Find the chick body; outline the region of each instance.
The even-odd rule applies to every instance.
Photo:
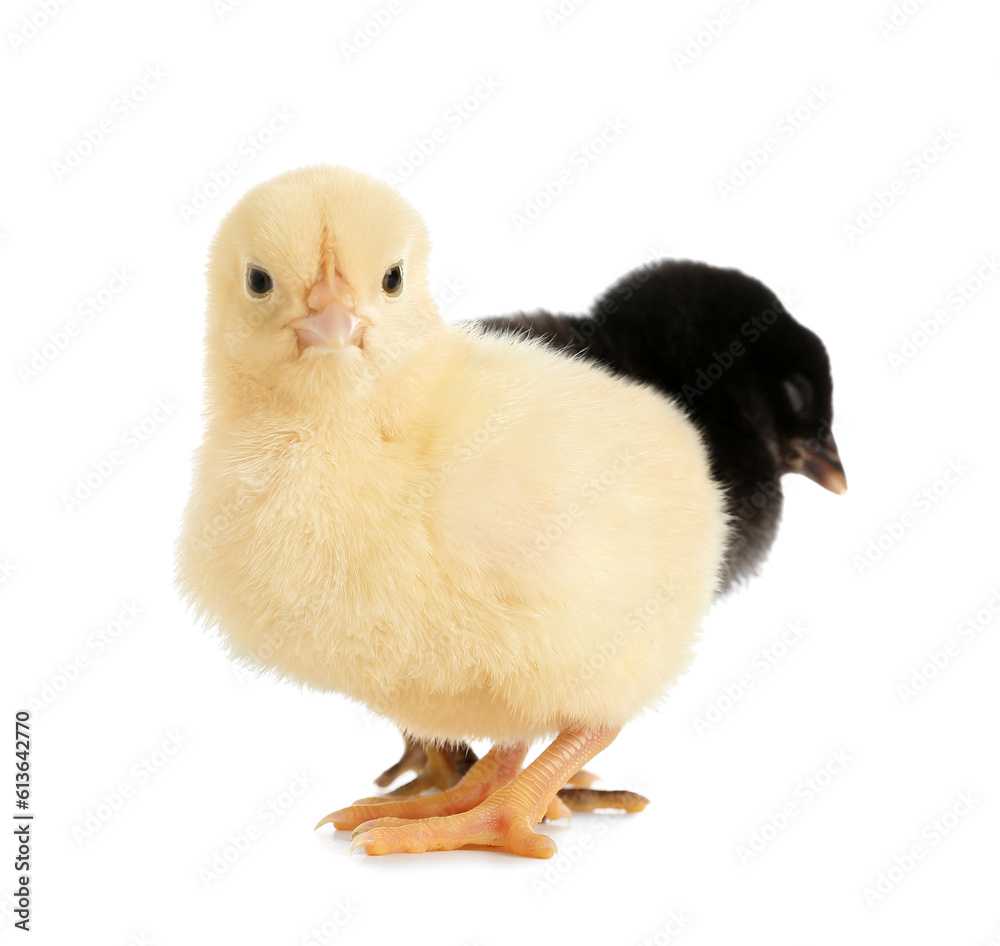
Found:
[[[226,217],[214,242],[209,266],[206,427],[179,547],[179,580],[183,591],[238,656],[308,686],[340,692],[365,703],[420,740],[450,742],[482,736],[495,744],[453,790],[405,801],[361,803],[333,812],[320,823],[360,829],[352,844],[376,854],[489,844],[534,857],[551,857],[556,845],[532,829],[553,806],[556,792],[637,713],[656,702],[686,665],[702,618],[720,583],[728,526],[723,489],[715,482],[700,434],[680,406],[646,386],[529,340],[442,324],[427,287],[428,236],[417,214],[383,183],[342,169],[317,167],[295,171],[253,189]],[[518,775],[531,740],[556,732],[558,737]]]
[[[388,429],[377,396],[344,414],[332,405],[312,418],[254,413],[237,426],[210,423],[188,521],[221,523],[217,536],[207,543],[185,543],[184,579],[190,595],[223,631],[236,654],[255,658],[293,680],[356,698],[422,739],[526,741],[575,725],[620,725],[657,700],[687,664],[697,629],[716,589],[726,532],[723,502],[698,434],[680,409],[654,392],[534,343],[441,324],[433,337],[434,360],[411,365],[405,387],[420,394],[400,424]]]

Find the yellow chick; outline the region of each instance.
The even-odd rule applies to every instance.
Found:
[[[206,346],[207,420],[179,547],[179,585],[205,621],[218,628],[235,656],[317,689],[339,692],[372,708],[415,738],[435,744],[487,738],[494,746],[454,787],[432,796],[362,801],[322,820],[356,832],[353,845],[373,854],[490,845],[541,858],[555,853],[553,840],[534,831],[562,787],[636,715],[657,702],[688,663],[700,622],[719,584],[727,532],[724,497],[711,475],[705,446],[683,410],[653,390],[533,342],[442,322],[427,287],[429,237],[418,214],[386,184],[346,168],[319,166],[292,171],[251,189],[224,219],[210,251]],[[522,771],[529,744],[554,735],[553,743]]]

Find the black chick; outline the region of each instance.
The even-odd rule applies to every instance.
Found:
[[[781,477],[788,472],[802,473],[836,494],[846,492],[846,479],[832,433],[832,382],[828,355],[819,337],[792,318],[774,293],[757,280],[737,271],[691,261],[665,260],[633,270],[596,301],[587,315],[556,315],[543,311],[484,319],[481,324],[490,331],[510,331],[536,337],[570,354],[596,361],[622,376],[649,383],[684,406],[705,437],[715,479],[725,487],[733,526],[721,593],[754,574],[767,556],[776,535],[783,504]],[[397,790],[400,794],[453,784],[477,758],[468,745],[433,750],[429,759],[420,744],[408,739],[405,756],[377,780],[384,786],[408,768],[421,772],[417,779]],[[564,789],[559,796],[575,811],[597,806],[624,807],[630,793],[601,793],[586,789]]]
[[[832,433],[832,381],[828,356],[821,339],[790,316],[774,293],[758,281],[734,269],[724,269],[697,262],[668,260],[635,269],[600,297],[586,316],[567,316],[540,312],[482,320],[488,330],[521,332],[543,339],[561,350],[595,360],[621,375],[651,384],[686,407],[709,446],[714,477],[725,487],[735,531],[726,562],[725,589],[756,572],[774,541],[782,509],[781,477],[787,472],[800,472],[836,494],[846,492],[846,480]]]

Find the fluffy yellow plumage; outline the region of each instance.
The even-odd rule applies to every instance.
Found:
[[[356,698],[420,739],[447,741],[484,737],[506,748],[558,732],[612,732],[658,699],[686,665],[697,630],[717,585],[727,531],[721,491],[711,478],[705,448],[682,410],[655,392],[521,338],[491,336],[440,321],[427,287],[428,238],[418,215],[387,185],[343,168],[311,167],[285,174],[250,191],[225,219],[213,245],[209,267],[206,428],[179,548],[180,580],[185,594],[237,653],[296,681]]]

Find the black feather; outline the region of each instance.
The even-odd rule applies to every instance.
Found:
[[[721,269],[697,262],[668,260],[637,269],[622,279],[594,303],[589,315],[575,316],[538,312],[486,319],[480,324],[492,331],[516,331],[545,340],[554,347],[588,357],[623,376],[651,384],[683,405],[708,442],[714,478],[725,488],[734,525],[726,563],[725,588],[757,571],[774,541],[782,509],[781,475],[793,469],[795,441],[813,437],[832,445],[832,384],[828,357],[820,339],[790,316],[774,293],[758,281],[732,269]]]

